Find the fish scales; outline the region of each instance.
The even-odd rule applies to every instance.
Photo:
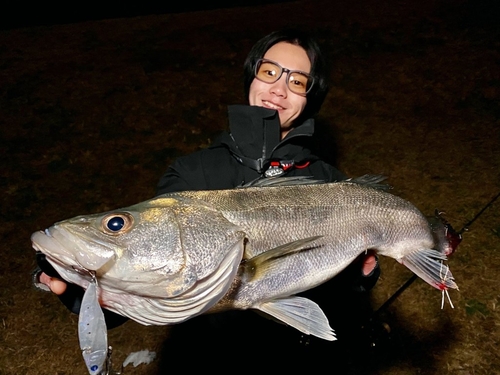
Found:
[[[90,282],[79,269],[95,271],[99,279],[102,303],[111,310],[145,324],[176,324],[200,314],[228,309],[258,309],[305,333],[333,341],[335,337],[323,312],[314,302],[295,295],[331,279],[368,248],[393,258],[406,266],[439,291],[457,287],[450,271],[443,263],[446,259],[443,233],[436,237],[427,219],[413,204],[401,198],[363,183],[349,181],[335,183],[262,186],[213,191],[191,191],[166,194],[122,209],[65,220],[32,235],[33,248],[43,252],[65,280],[84,286]]]
[[[429,246],[433,246],[433,237],[428,228],[427,218],[409,202],[389,193],[354,183],[335,183],[315,185],[256,188],[216,191],[192,192],[176,193],[214,205],[228,220],[241,228],[246,233],[251,245],[248,256],[254,256],[286,242],[314,235],[322,235],[327,243],[341,244],[354,238],[365,237],[372,232],[372,239],[379,237],[380,243],[387,242],[407,241],[411,236],[423,241]]]
[[[184,192],[180,194],[215,205],[229,221],[241,227],[249,239],[248,250],[245,257],[251,258],[277,246],[303,238],[318,235],[323,237],[310,245],[316,249],[307,253],[307,259],[300,253],[293,254],[276,261],[273,267],[281,272],[269,272],[266,278],[262,278],[253,283],[248,282],[239,287],[238,293],[232,297],[237,301],[240,295],[245,297],[243,304],[232,305],[239,308],[250,307],[256,301],[248,299],[252,295],[248,289],[259,290],[254,296],[258,299],[264,290],[267,296],[276,298],[300,292],[320,284],[336,275],[367,249],[377,249],[382,256],[387,248],[401,247],[400,257],[403,257],[406,246],[414,246],[414,242],[418,241],[422,247],[433,247],[433,237],[428,228],[427,219],[410,202],[386,192],[354,183],[338,183],[296,186],[256,188],[211,192]],[[275,285],[288,286],[276,289]],[[273,295],[272,290],[280,292]]]

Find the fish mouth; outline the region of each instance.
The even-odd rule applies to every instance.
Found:
[[[43,231],[39,231],[32,234],[31,239],[33,248],[45,254],[48,261],[54,267],[61,277],[67,281],[81,285],[82,273],[88,275],[88,271],[98,271],[115,258],[115,252],[100,243],[90,251],[83,245],[88,244],[88,239],[83,238],[74,235],[58,225],[55,225]]]
[[[115,279],[105,271],[115,265],[115,252],[109,248],[102,247],[100,242],[93,244],[91,256],[88,247],[89,239],[75,235],[61,227],[55,225],[51,228],[33,233],[31,238],[33,248],[45,254],[47,259],[64,280],[87,288],[89,276],[88,271],[95,271],[102,276],[100,283],[102,304],[108,309],[145,325],[164,325],[180,323],[205,312],[215,305],[228,291],[238,270],[244,252],[244,234],[239,235],[237,241],[229,244],[225,256],[216,270],[204,278],[193,283],[192,287],[184,292],[172,297],[165,297],[169,284],[151,282],[142,293],[140,289],[134,290],[133,284],[134,275],[129,275],[131,279],[127,281],[122,278]]]

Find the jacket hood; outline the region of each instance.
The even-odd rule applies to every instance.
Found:
[[[281,140],[281,133],[279,117],[277,111],[262,107],[237,105],[228,107],[230,134],[238,148],[239,152],[248,157],[256,159],[259,158],[269,158],[274,148]]]
[[[311,152],[305,145],[304,138],[310,139],[314,132],[314,120],[310,119],[291,130],[282,141],[279,116],[277,111],[262,107],[245,105],[234,105],[228,107],[229,127],[230,131],[223,133],[213,147],[225,145],[239,161],[252,167],[260,172],[261,167],[270,160],[291,160],[298,162],[312,158]]]

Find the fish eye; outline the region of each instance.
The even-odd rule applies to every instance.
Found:
[[[124,224],[125,226],[125,221],[122,217],[118,216],[112,218],[106,223],[107,229],[108,229],[114,232],[118,231],[123,228]]]
[[[114,213],[110,214],[103,218],[102,223],[102,227],[103,231],[107,234],[116,235],[123,234],[121,233],[126,232],[132,227],[133,221],[133,216],[127,213]]]

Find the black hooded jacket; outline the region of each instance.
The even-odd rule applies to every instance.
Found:
[[[345,175],[330,165],[321,160],[311,152],[310,147],[314,130],[314,120],[310,119],[292,129],[282,141],[281,138],[280,120],[277,111],[261,107],[240,105],[229,106],[229,132],[223,132],[213,144],[207,148],[177,159],[160,179],[157,190],[157,194],[188,190],[209,190],[234,188],[245,184],[262,177],[279,174],[289,176],[310,176],[316,179],[330,182],[346,179]]]

